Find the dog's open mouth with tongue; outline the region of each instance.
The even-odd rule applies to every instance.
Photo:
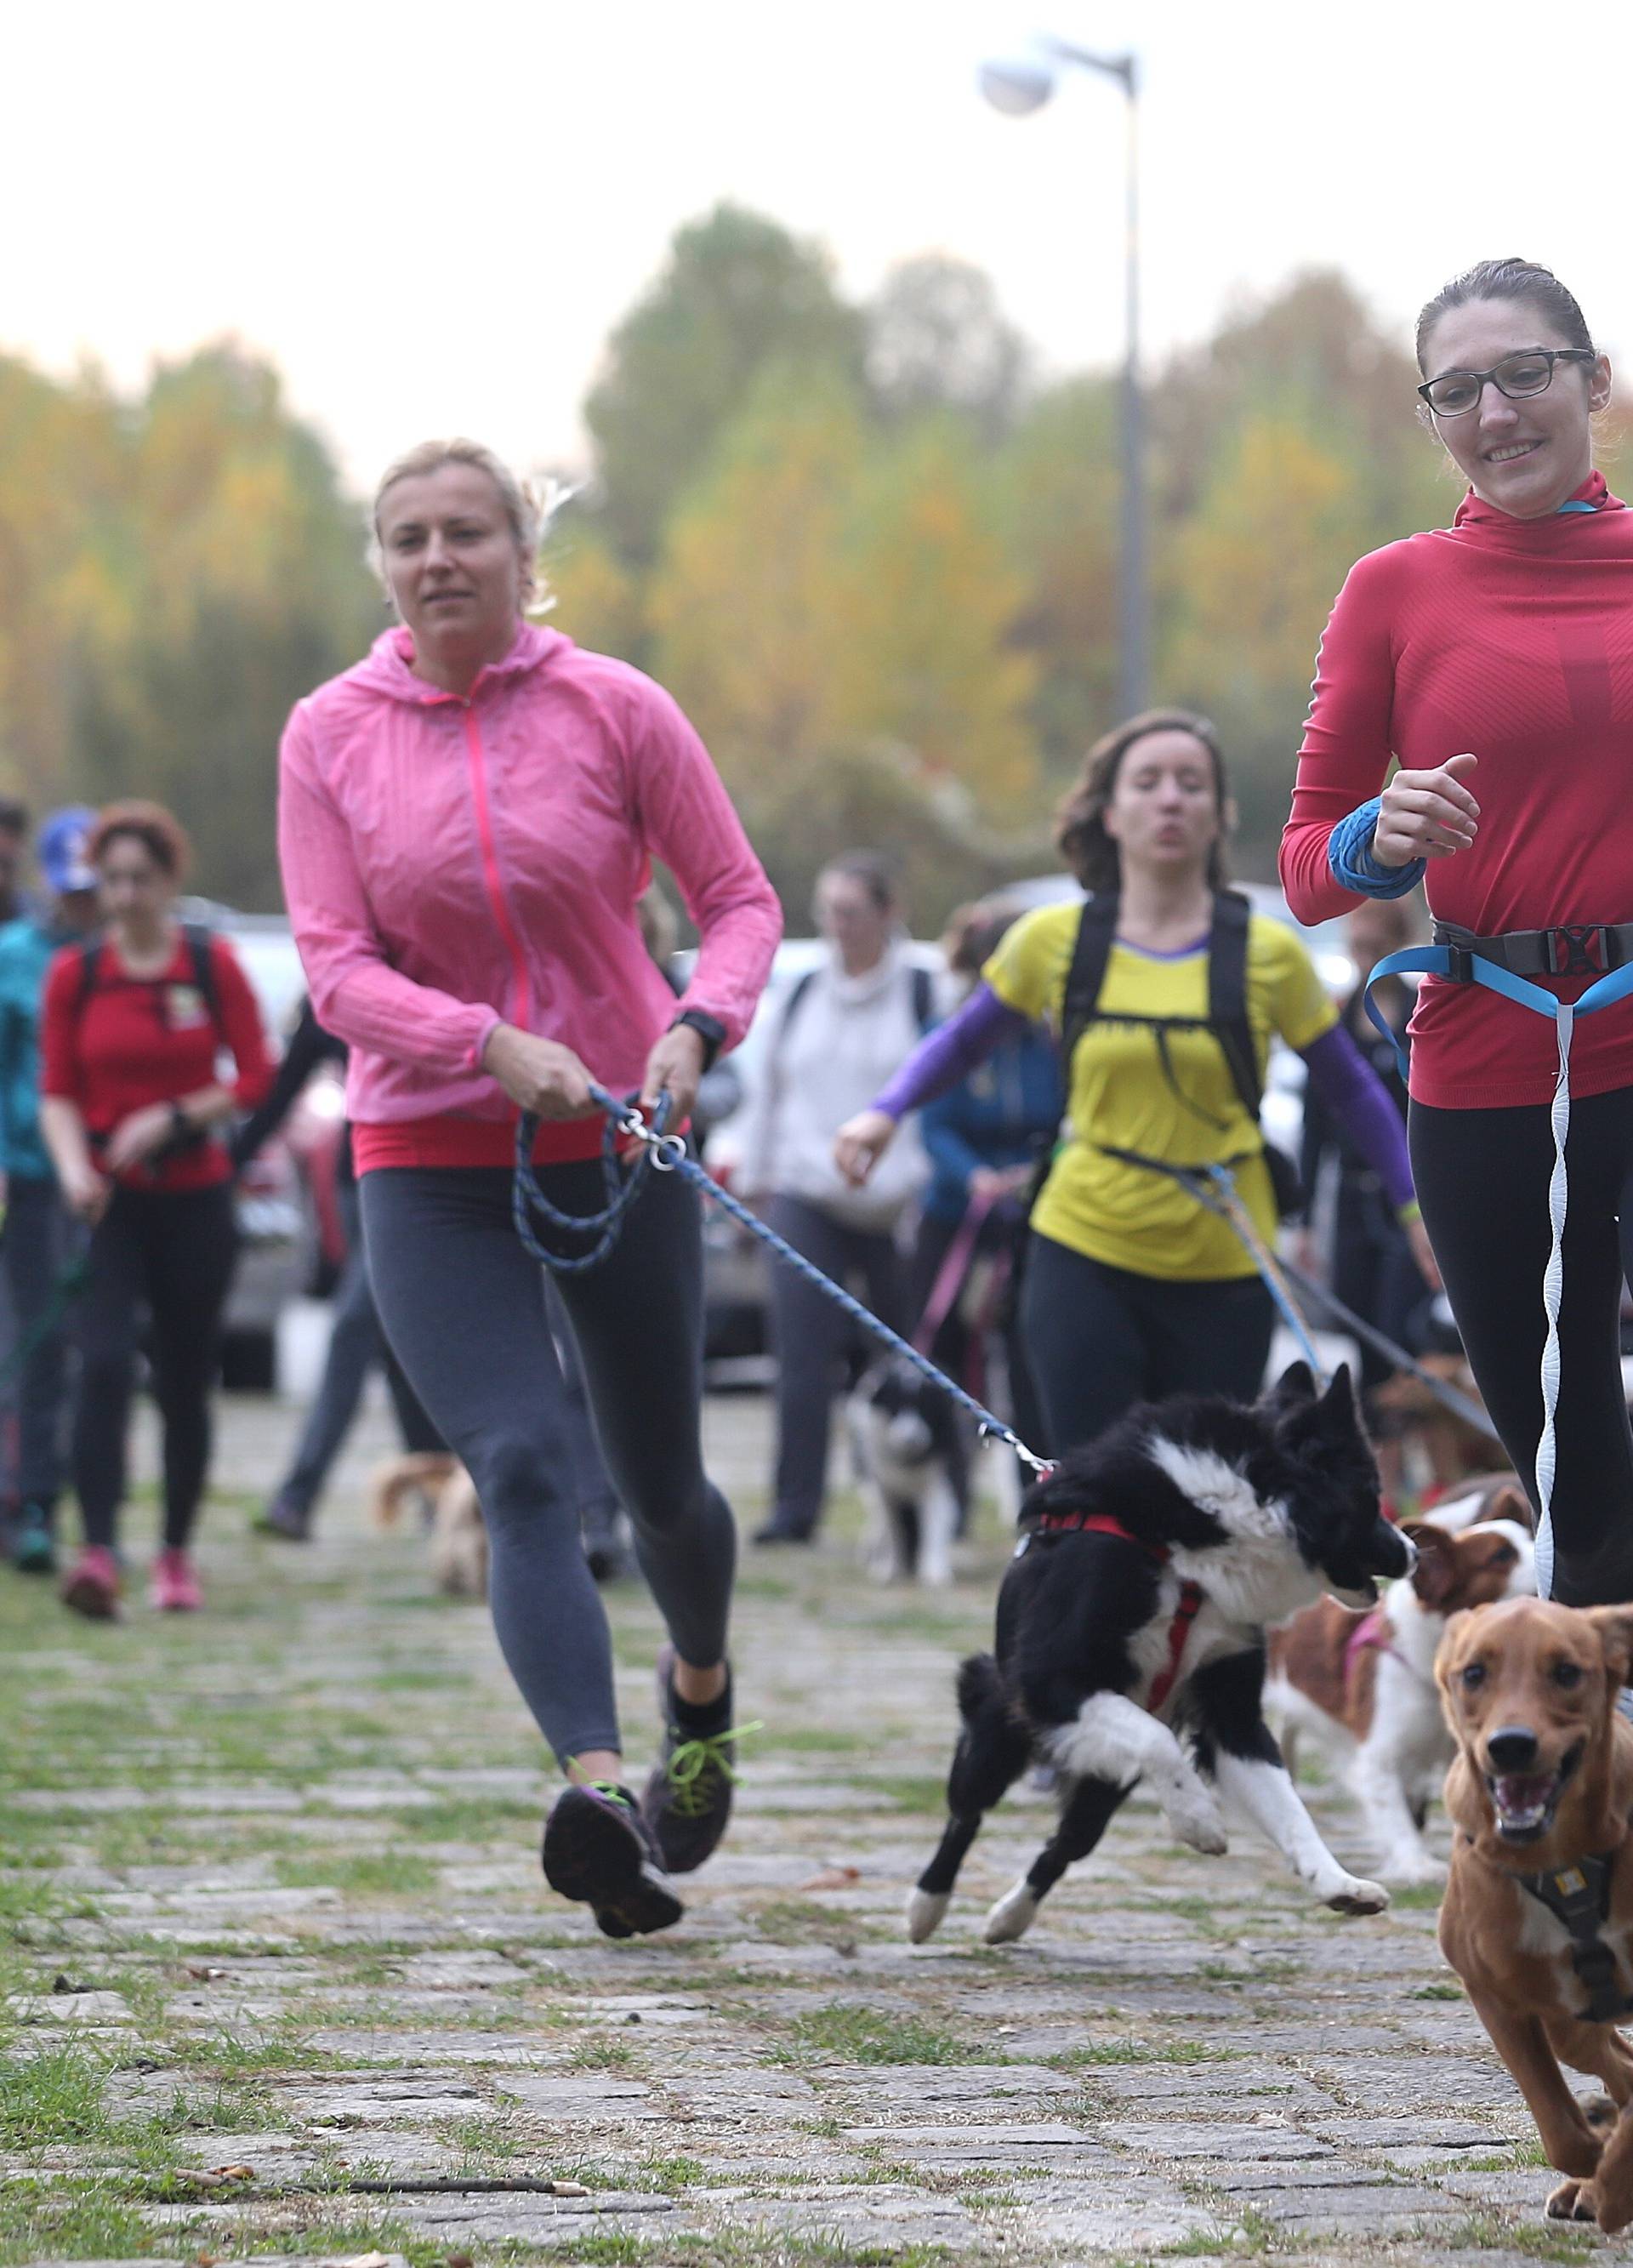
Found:
[[[1552,1826],[1561,1794],[1582,1758],[1583,1743],[1577,1743],[1553,1770],[1490,1773],[1485,1780],[1492,1801],[1497,1830],[1505,1841],[1521,1843],[1540,1840]]]

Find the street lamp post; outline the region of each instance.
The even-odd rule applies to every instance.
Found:
[[[1006,115],[1023,116],[1041,107],[1054,92],[1060,67],[1080,67],[1110,77],[1121,84],[1126,99],[1125,272],[1125,352],[1119,406],[1121,474],[1119,575],[1120,648],[1119,674],[1121,711],[1125,718],[1147,707],[1150,679],[1150,612],[1146,541],[1144,404],[1140,379],[1137,133],[1138,70],[1135,55],[1106,56],[1050,36],[1039,40],[1034,53],[1022,59],[989,62],[981,68],[980,85],[985,97]]]

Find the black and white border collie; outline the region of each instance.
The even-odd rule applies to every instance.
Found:
[[[873,1364],[858,1381],[848,1408],[855,1469],[873,1516],[867,1550],[868,1565],[884,1581],[916,1579],[923,1585],[938,1587],[953,1582],[952,1550],[959,1525],[959,1504],[954,1476],[959,1453],[956,1413],[943,1390],[898,1355]]]
[[[996,1653],[967,1660],[957,1682],[963,1725],[948,1778],[949,1825],[908,1904],[908,1937],[923,1942],[937,1929],[981,1820],[1032,1762],[1054,1766],[1060,1793],[1059,1825],[1026,1875],[989,1912],[984,1934],[989,1944],[1020,1938],[1067,1866],[1087,1856],[1134,1786],[1147,1782],[1179,1839],[1208,1854],[1228,1847],[1215,1792],[1266,1834],[1320,1902],[1344,1912],[1377,1912],[1390,1902],[1382,1886],[1350,1875],[1328,1851],[1295,1790],[1262,1711],[1267,1630],[1329,1590],[1347,1605],[1373,1604],[1377,1582],[1409,1572],[1413,1547],[1381,1514],[1376,1465],[1360,1425],[1347,1369],[1318,1397],[1309,1368],[1296,1363],[1256,1406],[1191,1395],[1135,1410],[1028,1493],[1022,1513],[1028,1528],[997,1598]]]

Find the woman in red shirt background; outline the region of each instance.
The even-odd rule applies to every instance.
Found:
[[[1425,884],[1438,942],[1467,946],[1572,1003],[1602,970],[1633,957],[1633,874],[1627,812],[1633,779],[1633,517],[1593,468],[1592,416],[1609,402],[1611,373],[1571,293],[1545,268],[1510,259],[1483,263],[1445,286],[1419,316],[1416,352],[1433,430],[1470,487],[1450,527],[1416,534],[1361,559],[1345,581],[1323,637],[1280,871],[1294,913],[1310,922]],[[1411,1021],[1409,1144],[1421,1210],[1477,1383],[1519,1474],[1532,1485],[1542,1421],[1543,1270],[1550,1252],[1551,1104],[1559,1057],[1554,1024],[1473,983],[1431,976],[1423,981]],[[1553,1516],[1553,1595],[1576,1605],[1633,1598],[1633,1451],[1620,1368],[1618,1322],[1623,1269],[1633,1257],[1633,1007],[1624,1003],[1582,1023],[1573,1045]]]
[[[211,1442],[210,1396],[235,1251],[231,1164],[220,1129],[263,1094],[271,1072],[258,1005],[231,946],[220,937],[182,928],[173,905],[188,862],[188,842],[178,822],[158,805],[124,801],[104,811],[87,844],[106,926],[99,937],[63,948],[48,971],[42,1014],[41,1129],[69,1208],[90,1226],[89,1281],[76,1317],[82,1368],[74,1429],[72,1469],[85,1526],[85,1547],[64,1580],[64,1602],[92,1617],[117,1613],[116,1525],[126,1487],[127,1435],[141,1316],[151,1312],[153,1388],[163,1425],[164,1543],[153,1572],[152,1603],[164,1609],[197,1609],[202,1602],[188,1548],[207,1476]],[[218,1075],[224,1052],[235,1066],[232,1085]]]

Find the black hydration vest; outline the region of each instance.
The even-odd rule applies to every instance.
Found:
[[[1247,1005],[1247,968],[1251,904],[1240,892],[1216,890],[1208,947],[1208,1009],[1205,1017],[1156,1016],[1100,1011],[1099,1002],[1116,931],[1120,901],[1115,890],[1097,893],[1085,901],[1063,997],[1060,1043],[1063,1080],[1070,1094],[1071,1059],[1090,1023],[1100,1021],[1151,1028],[1164,1077],[1186,1109],[1219,1131],[1224,1124],[1183,1092],[1173,1069],[1167,1035],[1176,1030],[1209,1032],[1217,1042],[1248,1119],[1257,1130],[1263,1091]],[[1260,1134],[1260,1148],[1267,1161],[1280,1217],[1285,1218],[1300,1205],[1302,1195],[1294,1162]]]

